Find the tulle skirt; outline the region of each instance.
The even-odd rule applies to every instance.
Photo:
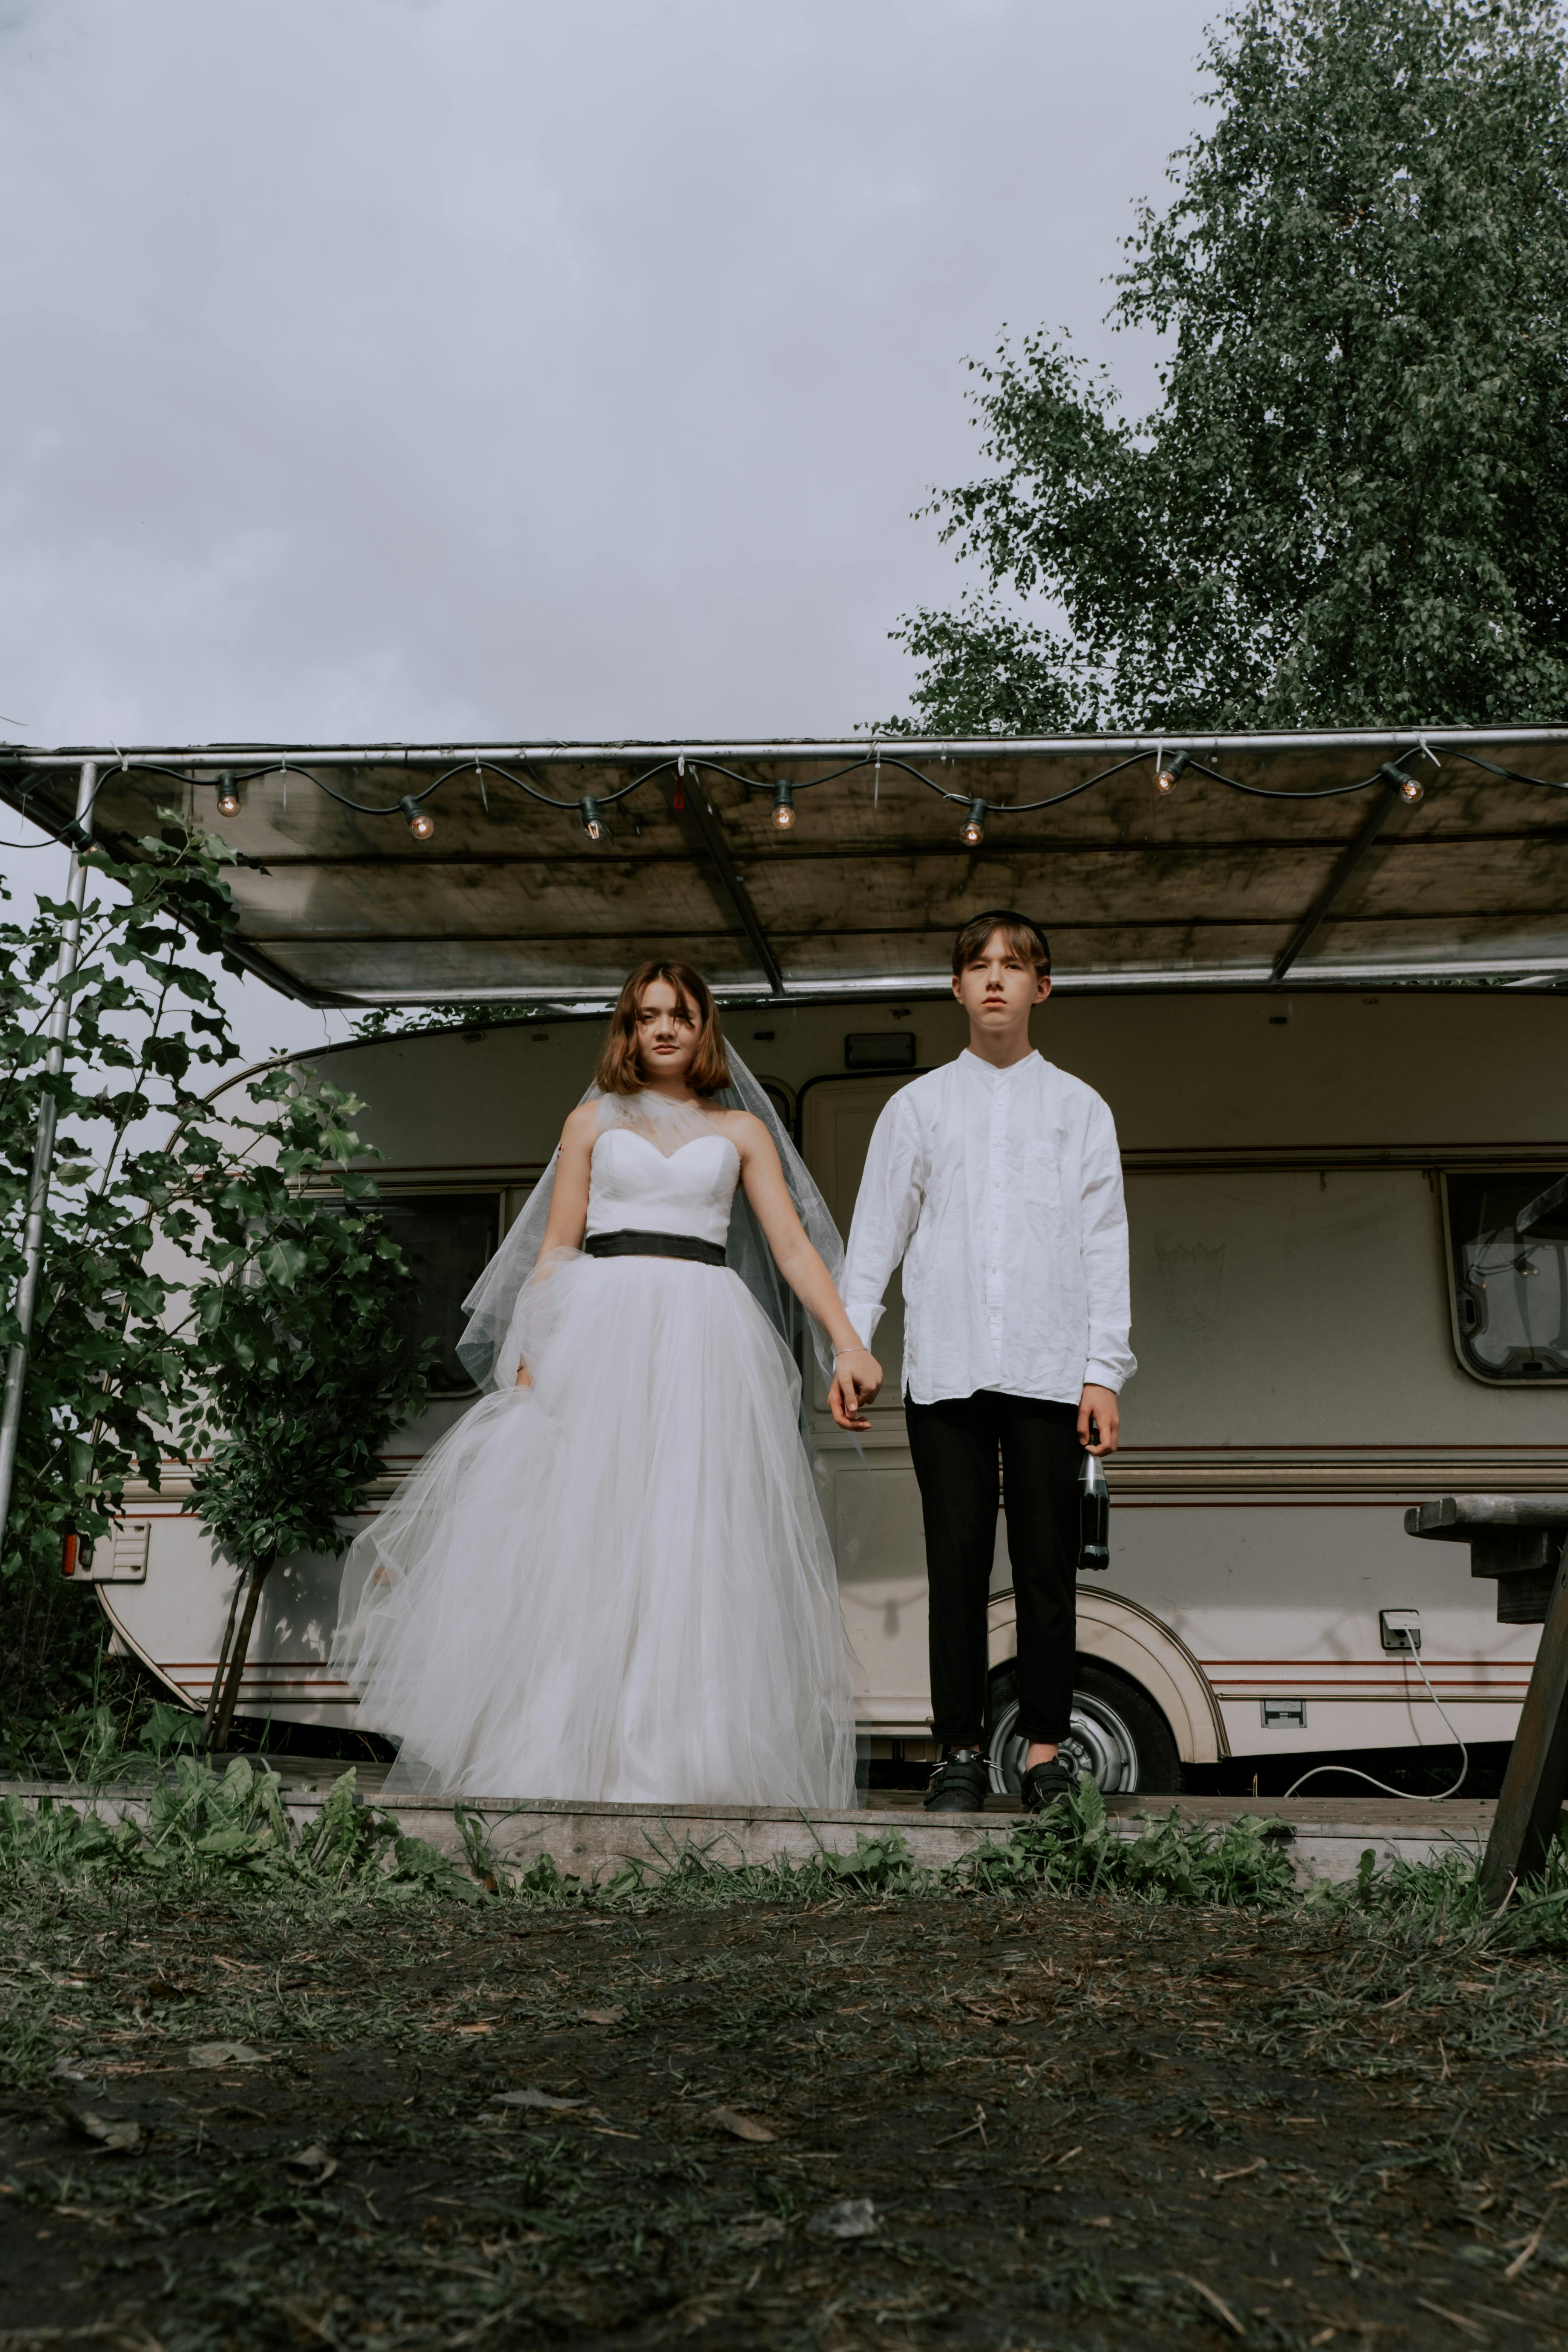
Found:
[[[847,1807],[855,1801],[852,1675],[831,1550],[798,1426],[799,1376],[771,1325],[733,1272],[685,1261],[563,1255],[528,1290],[517,1329],[533,1386],[485,1395],[426,1456],[347,1557],[333,1658],[359,1694],[358,1723],[401,1741],[388,1790],[494,1797]]]

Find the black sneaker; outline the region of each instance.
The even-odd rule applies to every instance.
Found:
[[[924,1802],[926,1809],[941,1812],[978,1813],[984,1811],[990,1779],[984,1758],[977,1749],[960,1749],[942,1762],[932,1773]]]
[[[1078,1785],[1079,1774],[1075,1764],[1069,1756],[1058,1750],[1058,1758],[1034,1766],[1024,1773],[1020,1791],[1024,1810],[1028,1812],[1042,1812],[1054,1803],[1070,1794]]]

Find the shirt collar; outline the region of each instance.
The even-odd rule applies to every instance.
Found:
[[[993,1087],[1001,1087],[1016,1079],[1023,1072],[1040,1061],[1041,1057],[1033,1049],[1016,1063],[1001,1068],[980,1057],[966,1046],[960,1055],[961,1063]]]

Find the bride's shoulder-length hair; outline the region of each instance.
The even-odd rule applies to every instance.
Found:
[[[703,978],[687,963],[649,959],[634,969],[622,987],[595,1068],[595,1083],[605,1095],[627,1095],[639,1091],[645,1082],[638,1065],[637,1014],[644,993],[656,981],[669,983],[698,1025],[700,1039],[687,1077],[695,1093],[707,1096],[728,1087],[731,1081],[716,1004]]]

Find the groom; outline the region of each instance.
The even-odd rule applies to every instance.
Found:
[[[1017,1614],[1018,1731],[1028,1740],[1022,1787],[1026,1808],[1037,1811],[1073,1787],[1077,1769],[1058,1748],[1068,1728],[1075,1659],[1078,1479],[1083,1450],[1106,1454],[1118,1445],[1120,1387],[1131,1374],[1128,1239],[1116,1135],[1110,1108],[1092,1090],[1030,1049],[1029,1015],[1051,992],[1048,941],[1030,919],[998,909],[971,920],[954,941],[952,992],[969,1016],[969,1046],[954,1062],[912,1081],[888,1103],[875,1127],[852,1223],[841,1294],[851,1323],[869,1346],[894,1265],[904,1259],[906,1421],[922,1505],[928,1567],[933,1731],[943,1751],[924,1802],[937,1811],[980,1812],[986,1794],[987,1616],[1001,1473]]]

